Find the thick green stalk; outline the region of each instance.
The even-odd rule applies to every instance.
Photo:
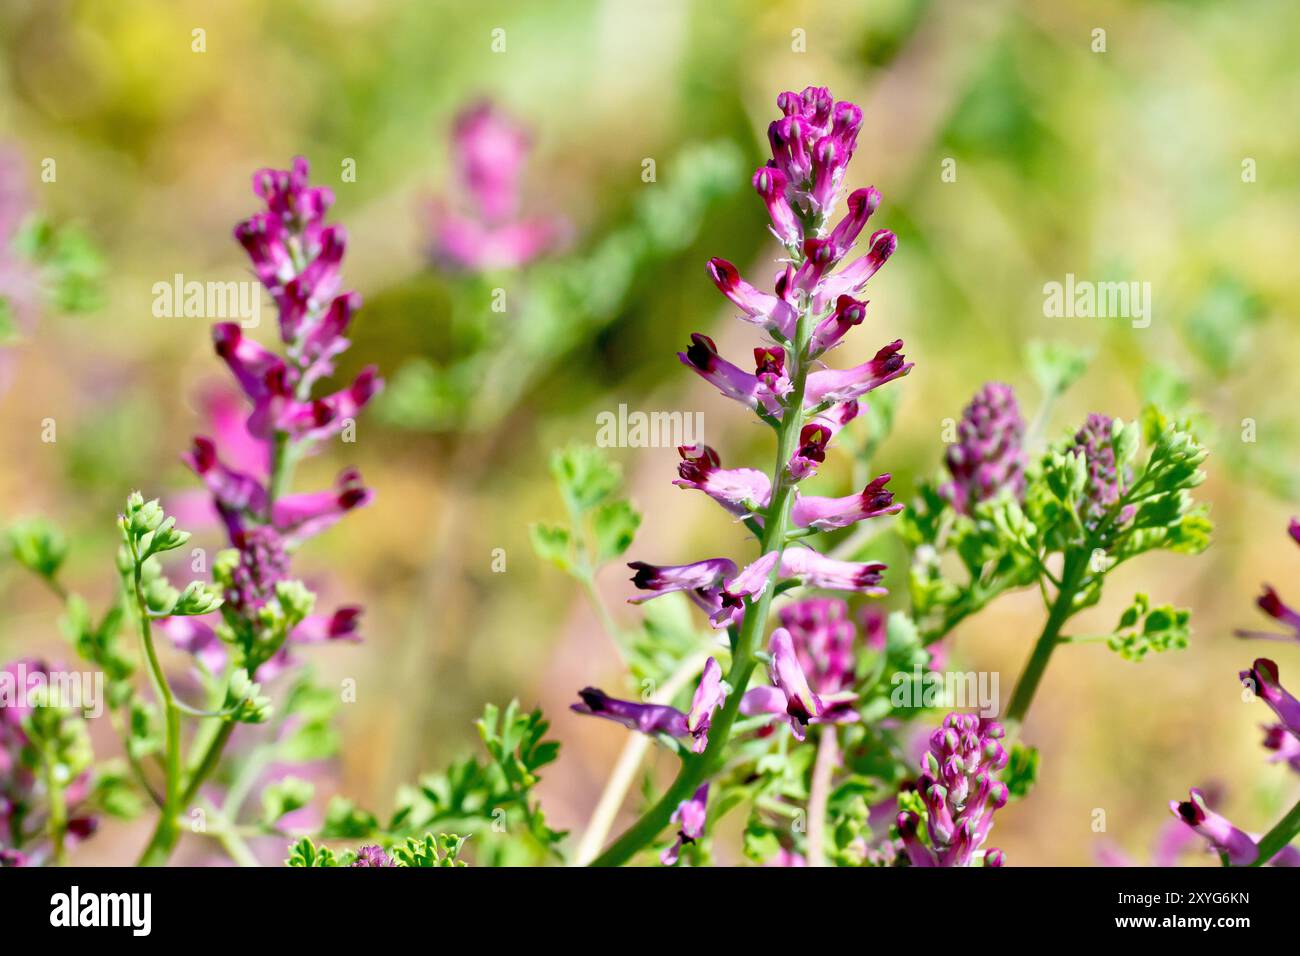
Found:
[[[1073,612],[1073,602],[1088,566],[1089,554],[1085,551],[1076,551],[1067,555],[1061,578],[1061,585],[1040,636],[1016,684],[1005,715],[1008,731],[1014,733],[1014,727],[1022,723],[1038,688],[1053,651],[1060,642],[1060,631]]]
[[[597,866],[617,866],[626,862],[664,829],[679,804],[693,794],[700,784],[719,769],[742,698],[757,663],[755,657],[763,637],[780,568],[779,558],[758,601],[747,601],[744,619],[733,650],[732,664],[726,678],[731,691],[710,726],[708,745],[702,754],[686,756],[677,777],[662,798],[590,865]],[[761,539],[760,555],[783,551],[794,494],[794,482],[789,479],[786,467],[797,448],[804,417],[803,405],[809,361],[806,356],[812,326],[808,308],[800,314],[793,349],[794,371],[790,401],[779,426],[776,458],[771,477],[772,494]]]
[[[1259,854],[1252,866],[1261,866],[1267,863],[1300,834],[1300,801],[1279,822],[1258,841]]]

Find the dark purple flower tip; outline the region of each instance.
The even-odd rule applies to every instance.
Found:
[[[880,511],[888,508],[892,505],[894,496],[892,492],[885,488],[892,476],[890,473],[885,473],[872,480],[863,490],[860,495],[864,511]]]
[[[769,387],[784,373],[786,354],[784,349],[777,347],[757,347],[753,350],[756,369],[755,374],[762,380],[768,381]]]
[[[903,340],[899,339],[881,348],[870,362],[872,374],[878,377],[882,377],[899,371],[905,364],[905,357],[901,351],[903,347]]]
[[[1265,585],[1264,593],[1257,600],[1257,605],[1265,613],[1276,619],[1283,619],[1287,617],[1290,610],[1271,586]]]
[[[679,476],[684,480],[696,484],[703,484],[711,472],[720,467],[720,458],[717,452],[707,445],[694,445],[690,446],[679,446],[677,450],[683,460],[678,467]]]
[[[713,340],[707,336],[700,333],[692,333],[691,338],[691,344],[684,353],[688,362],[696,368],[706,372],[711,370],[715,361],[718,357],[717,347]]]
[[[1291,538],[1298,544],[1300,544],[1300,518],[1293,517],[1290,521],[1288,527],[1288,532]]]
[[[724,294],[735,290],[740,282],[739,272],[733,264],[726,260],[718,257],[710,258],[707,266],[707,270],[713,282]]]

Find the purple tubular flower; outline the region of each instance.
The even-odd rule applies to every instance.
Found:
[[[761,292],[742,278],[735,266],[726,260],[715,257],[709,261],[707,268],[710,277],[721,293],[741,311],[743,320],[762,327],[787,339],[793,335],[797,316],[794,306],[782,296]],[[778,292],[782,291],[778,283]]]
[[[658,704],[645,704],[610,697],[598,688],[586,687],[579,691],[580,702],[571,705],[570,709],[576,713],[602,717],[622,724],[628,728],[649,734],[663,733],[673,737],[685,737],[690,735],[686,714],[671,706]]]
[[[395,865],[381,846],[375,845],[369,845],[358,848],[356,861],[349,865],[353,867],[391,867]]]
[[[1295,736],[1282,724],[1264,725],[1265,736],[1263,746],[1274,753],[1269,762],[1286,762],[1292,770],[1300,774],[1300,737]]]
[[[841,295],[837,300],[834,310],[815,328],[810,345],[811,352],[814,356],[819,355],[838,344],[849,331],[864,321],[867,302],[858,300],[848,295]]]
[[[1071,453],[1084,456],[1088,474],[1085,492],[1087,499],[1084,509],[1085,522],[1091,527],[1096,527],[1127,490],[1132,481],[1131,470],[1125,467],[1122,474],[1117,466],[1113,444],[1114,420],[1107,416],[1093,413],[1087,419],[1075,436]],[[1127,523],[1136,511],[1130,504],[1118,515],[1117,524]]]
[[[813,302],[814,311],[819,313],[825,310],[829,303],[837,301],[840,296],[860,292],[897,249],[897,237],[890,230],[879,230],[871,236],[868,253],[854,261],[844,268],[825,277],[817,289]]]
[[[850,616],[847,604],[839,598],[811,598],[787,604],[779,613],[780,625],[790,633],[800,664],[812,687],[821,695],[838,693],[852,684],[856,663],[854,648],[857,630]]]
[[[789,474],[796,482],[814,475],[819,467],[825,460],[826,448],[833,435],[829,426],[818,423],[809,423],[801,429],[799,445],[787,466]]]
[[[916,790],[926,803],[926,826],[931,845],[925,846],[918,838],[919,819],[911,812],[900,813],[897,824],[911,863],[918,866],[971,867],[991,828],[995,811],[1006,805],[1009,796],[1007,786],[994,778],[1007,765],[1008,755],[999,741],[1005,732],[999,723],[973,715],[950,713],[931,737]],[[1004,858],[1000,851],[989,850],[985,857],[986,865],[1003,866]]]
[[[795,527],[816,529],[822,531],[838,529],[874,517],[899,513],[903,508],[902,503],[893,503],[893,494],[884,487],[891,478],[891,474],[884,474],[873,480],[859,494],[837,498],[811,496],[798,496],[791,512],[791,520]]]
[[[850,194],[847,200],[848,212],[831,233],[829,238],[838,259],[843,258],[853,246],[869,219],[879,207],[882,198],[875,186],[863,189],[859,189]]]
[[[812,688],[800,662],[790,632],[782,626],[773,631],[769,644],[771,659],[769,670],[770,685],[751,688],[741,700],[740,712],[748,717],[766,714],[779,715],[788,722],[796,739],[800,741],[805,740],[805,728],[809,723],[825,716],[827,709],[823,700]]]
[[[1024,424],[1011,386],[999,383],[987,383],[973,398],[964,411],[958,430],[957,442],[950,446],[945,456],[945,463],[953,479],[942,487],[941,492],[960,513],[970,514],[974,505],[997,496],[1005,488],[1018,499],[1022,497],[1025,485],[1023,440]]]
[[[1251,865],[1258,856],[1258,847],[1248,835],[1234,826],[1222,816],[1210,810],[1201,789],[1193,788],[1188,801],[1181,802],[1170,800],[1170,812],[1207,841],[1215,851],[1226,854],[1230,863],[1235,866]]]
[[[766,205],[772,221],[771,227],[773,233],[779,240],[787,245],[795,245],[802,241],[803,235],[802,227],[786,196],[788,182],[784,173],[778,168],[765,166],[759,168],[755,173],[752,181],[754,188]]]
[[[707,746],[708,740],[707,736],[713,712],[720,706],[725,698],[721,676],[721,669],[716,659],[710,657],[706,663],[686,718],[686,726],[693,739],[692,750],[696,753],[702,753]]]
[[[737,572],[737,565],[729,559],[716,558],[685,565],[671,566],[656,566],[638,561],[627,564],[636,572],[632,580],[634,587],[654,593],[630,599],[630,603],[640,603],[673,591],[706,591],[718,588],[723,580],[732,576]]]
[[[354,469],[346,469],[338,476],[334,490],[285,496],[274,503],[271,510],[272,525],[278,530],[299,540],[319,534],[337,522],[347,512],[367,504],[373,499],[373,493],[363,485],[359,472]]]
[[[1254,661],[1251,669],[1239,673],[1240,680],[1265,702],[1275,713],[1283,726],[1292,734],[1300,739],[1300,702],[1281,685],[1279,671],[1276,663],[1269,659],[1259,658]]]
[[[748,468],[727,470],[720,467],[720,459],[716,451],[705,445],[679,446],[678,451],[683,460],[678,467],[680,478],[672,483],[680,487],[700,490],[722,505],[730,513],[743,517],[767,505],[770,497],[770,480],[764,472]]]
[[[678,861],[681,848],[685,845],[696,841],[703,837],[707,816],[706,812],[709,784],[706,782],[698,788],[692,797],[680,803],[670,819],[670,822],[679,825],[675,842],[663,851],[660,857],[661,863],[666,866],[674,866]]]
[[[915,363],[907,363],[901,351],[903,344],[902,340],[897,340],[879,349],[874,358],[860,365],[844,370],[826,369],[810,373],[807,378],[805,401],[807,406],[814,407],[824,403],[835,403],[856,400],[878,387],[908,374]]]
[[[1300,640],[1300,613],[1295,610],[1285,603],[1271,586],[1266,585],[1263,593],[1257,601],[1258,607],[1268,615],[1289,627],[1296,633],[1296,637]]]
[[[795,578],[806,586],[836,590],[856,591],[873,596],[884,596],[888,592],[881,584],[881,575],[887,566],[878,562],[863,563],[844,561],[828,557],[808,548],[790,547],[783,552],[781,562],[781,576]]]
[[[700,333],[695,333],[691,335],[692,345],[684,352],[678,353],[679,360],[717,388],[723,395],[741,403],[754,410],[762,410],[774,415],[779,409],[779,403],[769,387],[763,383],[757,375],[747,373],[733,364],[721,358],[712,339]]]

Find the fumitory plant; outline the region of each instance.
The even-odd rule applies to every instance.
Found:
[[[861,289],[897,247],[888,229],[870,234],[866,254],[839,268],[881,200],[875,188],[852,191],[838,223],[833,216],[861,121],[860,110],[817,87],[779,97],[783,117],[768,127],[773,158],[752,177],[787,255],[770,294],[750,285],[725,259],[710,260],[709,275],[746,321],[765,332],[751,372],[723,358],[710,338],[697,333],[679,360],[730,398],[744,404],[775,433],[776,455],[770,469],[726,468],[714,448],[682,447],[677,485],[707,493],[754,534],[759,554],[743,567],[725,556],[674,566],[632,562],[638,603],[687,596],[725,641],[703,637],[673,614],[648,616],[642,634],[619,644],[643,695],[631,700],[593,686],[581,689],[574,711],[615,721],[663,744],[681,758],[676,779],[603,854],[596,851],[645,749],[626,746],[588,828],[576,861],[614,866],[658,842],[663,863],[707,861],[709,835],[719,817],[739,806],[748,806],[745,852],[755,860],[784,865],[1002,865],[1003,853],[985,846],[995,811],[1028,793],[1039,755],[1020,741],[1020,730],[1052,654],[1062,645],[1102,639],[1128,660],[1186,644],[1189,614],[1138,595],[1109,635],[1070,635],[1066,624],[1100,600],[1104,579],[1117,565],[1153,548],[1195,553],[1208,544],[1209,519],[1191,497],[1206,453],[1187,429],[1148,409],[1139,425],[1095,414],[1064,440],[1039,451],[1035,438],[1054,399],[1082,373],[1085,358],[1065,348],[1038,347],[1033,360],[1045,403],[1029,435],[1011,387],[993,382],[979,391],[965,411],[945,457],[946,476],[923,484],[912,508],[894,502],[887,473],[870,479],[859,493],[831,499],[804,493],[835,438],[858,417],[873,419],[872,455],[889,420],[859,400],[912,370],[896,340],[861,365],[839,371],[827,363],[836,345],[867,317]],[[944,662],[943,639],[1002,593],[1032,586],[1042,593],[1047,620],[1001,717],[949,713],[917,753],[916,721],[946,701],[929,691]],[[536,550],[589,587],[594,565],[619,555],[627,544],[590,516],[617,502],[613,480],[571,451],[555,467],[573,526],[533,529]],[[886,614],[871,603],[854,611],[849,601],[884,596],[884,563],[873,559],[876,535],[843,529],[902,512],[898,530],[912,551],[909,610]],[[847,592],[848,600],[805,593],[826,589]]]
[[[333,198],[329,189],[309,186],[307,161],[297,158],[289,170],[259,170],[252,183],[265,208],[237,226],[234,236],[249,254],[255,272],[277,306],[282,355],[248,338],[236,323],[220,323],[212,328],[216,352],[230,369],[251,406],[243,428],[225,450],[208,437],[198,436],[184,460],[205,485],[230,546],[212,561],[211,582],[192,581],[180,590],[172,586],[163,558],[190,540],[157,501],[132,492],[118,521],[123,542],[117,558],[118,598],[103,616],[92,616],[82,598],[66,590],[58,575],[67,546],[48,524],[34,520],[11,528],[12,549],[18,560],[46,581],[66,603],[65,629],[79,654],[106,674],[109,700],[138,789],[158,806],[157,824],[139,862],[153,866],[167,861],[204,785],[218,769],[237,725],[267,722],[273,706],[259,685],[296,663],[295,647],[357,637],[360,608],[351,606],[316,614],[314,595],[291,575],[291,557],[299,546],[372,498],[355,469],[344,470],[331,490],[291,493],[294,465],[344,429],[382,385],[373,368],[364,369],[349,386],[321,396],[315,393],[349,343],[344,336],[361,301],[355,292],[339,292],[339,271],[346,244],[344,229],[324,223]],[[56,861],[75,823],[69,812],[74,785],[84,791],[83,758],[66,757],[54,726],[36,709],[21,720],[21,734],[46,768],[45,814]],[[179,680],[163,667],[158,639],[162,637],[192,655],[196,680]],[[122,632],[128,625],[137,633],[141,660],[153,692],[151,698],[136,686],[137,659],[123,644]],[[303,804],[301,788],[283,787],[271,792],[282,813]],[[232,839],[234,823],[213,808],[217,834]],[[310,702],[310,694],[291,693],[291,706]],[[190,702],[196,681],[202,700]],[[56,742],[40,746],[51,733]]]

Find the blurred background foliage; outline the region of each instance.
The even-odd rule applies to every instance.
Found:
[[[11,384],[0,400],[0,499],[5,519],[40,511],[58,519],[75,539],[68,575],[88,591],[110,588],[115,508],[129,488],[170,495],[193,487],[177,456],[203,422],[196,398],[222,374],[210,350],[207,320],[152,316],[154,282],[244,278],[231,226],[254,208],[249,173],[303,154],[338,197],[333,217],[351,233],[344,280],[366,297],[342,379],[374,361],[391,381],[384,403],[361,419],[357,440],[307,464],[299,487],[322,486],[343,462],[356,462],[379,497],[304,555],[299,566],[334,598],[366,604],[365,645],[324,649],[317,664],[324,679],[356,678],[359,700],[342,708],[337,789],[386,812],[395,786],[470,750],[484,699],[541,703],[564,747],[539,791],[554,827],[580,830],[624,733],[565,710],[577,686],[617,682],[619,663],[583,598],[531,552],[528,524],[557,518],[548,449],[595,440],[597,413],[618,408],[704,412],[706,438],[732,465],[768,460],[768,437],[683,370],[672,353],[697,329],[734,354],[754,344],[704,275],[709,255],[728,257],[757,283],[776,271],[762,207],[748,186],[779,91],[817,83],[862,105],[866,118],[849,185],[875,184],[886,197],[877,218],[900,235],[900,251],[872,283],[869,321],[837,361],[859,361],[897,335],[918,367],[900,388],[892,433],[872,454],[902,499],[941,462],[943,428],[985,379],[1013,383],[1031,419],[1041,398],[1025,356],[1031,340],[1061,341],[1093,352],[1088,373],[1051,410],[1044,437],[1054,437],[1093,410],[1133,419],[1148,399],[1196,417],[1212,452],[1207,489],[1219,533],[1204,558],[1152,557],[1091,615],[1109,624],[1136,590],[1194,611],[1191,648],[1130,665],[1106,653],[1059,654],[1030,729],[1043,754],[1039,788],[999,820],[997,842],[1015,863],[1092,863],[1104,842],[1143,855],[1170,798],[1212,778],[1227,785],[1226,813],[1245,827],[1265,825],[1288,795],[1284,768],[1264,766],[1257,707],[1242,706],[1234,672],[1253,656],[1229,631],[1252,620],[1258,580],[1300,585],[1300,559],[1284,530],[1300,492],[1300,427],[1290,375],[1299,346],[1300,140],[1295,129],[1300,9],[1285,0],[1025,3],[900,0],[771,3],[607,0],[472,3],[11,0],[0,6],[0,136],[24,156],[30,197],[45,218],[83,235],[102,263],[73,258],[99,286],[49,297],[36,329],[17,343]],[[458,108],[485,95],[527,123],[536,136],[525,205],[572,221],[569,251],[514,273],[446,276],[428,266],[428,206],[450,183],[448,128]],[[673,489],[673,449],[614,449],[644,521],[631,555],[664,564],[745,551],[744,531],[703,498]],[[962,667],[1000,672],[1005,697],[1036,633],[1037,598],[1011,597],[958,630],[955,652]],[[1043,317],[1043,284],[1065,278],[1151,282],[1153,322]],[[49,598],[7,563],[0,568],[0,655],[64,655]],[[79,859],[116,860],[134,833],[96,838]],[[596,583],[625,624],[627,583],[613,570]],[[845,494],[854,463],[842,455],[817,480]],[[57,162],[55,182],[39,179],[46,157]],[[57,423],[57,442],[42,442],[43,420]],[[1093,832],[1094,808],[1106,810],[1106,833]],[[506,312],[490,310],[496,288],[506,290]],[[865,443],[878,415],[854,426]],[[888,581],[902,600],[902,567]]]

